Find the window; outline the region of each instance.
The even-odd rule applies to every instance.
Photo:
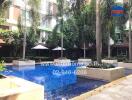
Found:
[[[31,15],[30,11],[26,11],[26,19],[27,21],[31,21]],[[22,19],[25,20],[25,10],[22,10]]]

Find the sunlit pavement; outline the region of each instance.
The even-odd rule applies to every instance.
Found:
[[[128,76],[121,81],[117,84],[112,86],[105,89],[99,93],[97,93],[97,94],[92,96],[86,99],[89,100],[132,100],[132,75],[131,75],[129,76]]]

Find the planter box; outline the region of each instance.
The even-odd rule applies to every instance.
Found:
[[[118,65],[128,69],[132,69],[132,63],[130,63],[118,62]]]
[[[21,69],[25,68],[26,70],[27,67],[31,68],[35,68],[35,61],[33,60],[25,60],[27,61],[19,60],[13,60],[13,67],[14,65],[16,69],[20,69],[23,68]]]
[[[44,100],[44,87],[40,85],[27,81],[26,80],[15,77],[8,77],[4,79],[0,79],[0,100]]]
[[[56,66],[61,66],[59,67],[67,66],[71,66],[71,60],[69,59],[54,59],[53,65],[54,64]]]
[[[103,59],[102,62],[105,63],[111,64],[117,67],[118,65],[118,61],[116,60],[107,60]]]
[[[105,80],[110,81],[111,81],[115,80],[124,76],[124,68],[120,67],[116,67],[116,68],[105,69],[95,68],[78,68],[77,71],[77,75],[81,76],[86,77],[92,78]]]
[[[91,59],[78,59],[78,63],[82,65],[88,65],[93,62],[92,61]]]

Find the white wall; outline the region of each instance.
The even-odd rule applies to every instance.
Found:
[[[129,20],[128,20],[125,25],[125,30],[129,30]],[[131,20],[131,25],[132,25],[132,21]],[[132,30],[132,26],[131,27]]]
[[[47,14],[47,10],[46,12],[47,8],[46,10],[48,0],[41,0],[41,4],[40,11],[41,14]]]
[[[116,3],[123,3],[123,0],[115,0]]]
[[[56,21],[56,17],[52,17],[50,25],[52,29],[54,28],[57,22]]]

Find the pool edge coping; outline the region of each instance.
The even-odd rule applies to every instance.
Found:
[[[29,81],[18,77],[12,76],[8,76],[4,79],[2,80],[9,80],[6,82],[11,82],[9,84],[10,86],[11,87],[3,92],[0,92],[0,98],[2,98],[10,96],[11,98],[11,96],[24,93],[36,90],[37,89],[41,89],[42,92],[44,89],[44,87],[43,86]]]

